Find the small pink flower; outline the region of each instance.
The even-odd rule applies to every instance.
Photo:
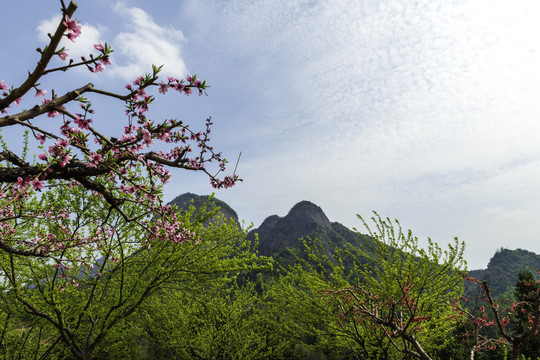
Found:
[[[139,85],[143,82],[144,78],[141,76],[137,77],[133,82],[133,85]]]
[[[46,90],[42,89],[37,89],[36,92],[35,96],[36,98],[39,97],[44,97],[47,92]]]
[[[102,52],[104,51],[104,47],[101,41],[99,43],[94,45],[94,48],[99,51]]]
[[[59,139],[58,141],[58,145],[63,148],[66,148],[69,144],[69,140],[67,139]]]
[[[38,190],[39,191],[44,188],[45,182],[43,181],[37,180],[39,179],[35,179],[30,182],[34,190]]]
[[[77,124],[79,128],[81,128],[88,131],[89,125],[92,121],[91,119],[84,119],[80,117],[83,115],[79,114],[75,114],[77,115],[75,121],[74,119],[75,124]]]
[[[90,157],[91,160],[96,164],[101,163],[99,162],[103,161],[102,155],[97,153],[93,153]]]
[[[19,190],[23,190],[25,187],[24,180],[20,177],[17,178],[17,182],[16,184],[19,189]]]
[[[73,42],[75,42],[75,40],[77,37],[77,35],[76,34],[71,32],[72,33],[68,33],[67,35],[68,39],[72,41]]]
[[[78,22],[77,20],[71,20],[66,14],[63,23],[66,26],[68,33],[67,35],[70,40],[73,41],[81,34],[81,27]]]
[[[62,60],[66,60],[67,56],[68,58],[68,53],[63,51],[64,52],[59,52],[61,53],[57,54],[61,59]]]
[[[36,135],[36,139],[39,140],[40,140],[40,144],[43,144],[45,142],[46,138],[45,134],[39,133]]]
[[[162,82],[160,82],[159,85],[159,93],[164,94],[168,91],[169,85]]]
[[[104,65],[111,65],[112,63],[109,56],[104,56],[104,57],[100,59],[100,62]]]
[[[44,152],[38,155],[38,159],[42,160],[44,160],[42,161],[47,160],[47,154]]]
[[[142,97],[148,96],[147,95],[147,94],[144,88],[140,88],[137,90],[137,94]]]
[[[93,168],[97,168],[97,167],[103,160],[102,155],[97,153],[92,153],[90,156],[90,161],[92,162],[86,163],[86,167]]]
[[[8,88],[8,87],[5,83],[4,81],[0,81],[0,90],[7,90]]]
[[[61,167],[65,167],[69,162],[72,158],[72,156],[68,154],[65,154],[61,161],[60,160],[60,165]]]
[[[174,88],[177,91],[181,92],[185,90],[185,86],[181,83],[179,83],[175,85]]]
[[[98,63],[95,67],[94,72],[99,73],[97,72],[102,72],[104,69],[103,65],[99,64]]]

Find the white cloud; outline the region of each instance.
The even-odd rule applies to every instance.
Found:
[[[156,23],[149,14],[140,8],[129,7],[123,2],[119,2],[113,8],[118,15],[124,18],[125,24],[128,30],[120,32],[115,38],[112,45],[116,53],[122,55],[121,57],[115,56],[113,65],[110,70],[110,75],[116,75],[129,80],[144,73],[150,72],[152,64],[159,66],[164,65],[163,73],[175,76],[181,77],[187,74],[187,69],[181,54],[181,46],[186,40],[181,30],[170,27],[161,26]]]
[[[122,1],[113,6],[114,10],[124,21],[119,28],[117,24],[114,29],[120,29],[111,43],[114,52],[111,57],[113,64],[106,69],[103,74],[108,77],[118,76],[126,80],[131,80],[138,76],[151,71],[153,65],[164,65],[163,74],[181,77],[185,76],[188,72],[181,53],[181,45],[187,41],[181,30],[170,27],[158,25],[149,14],[140,8],[129,7]],[[82,29],[81,35],[74,43],[65,37],[62,41],[59,48],[63,46],[67,49],[69,56],[77,61],[83,56],[87,57],[91,53],[97,53],[92,46],[103,40],[103,33],[107,29],[100,25],[91,25],[87,23],[81,23]],[[54,33],[62,17],[57,15],[52,18],[40,22],[37,28],[39,40],[45,42],[49,40],[48,33]]]

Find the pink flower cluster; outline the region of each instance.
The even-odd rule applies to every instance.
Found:
[[[74,19],[72,21],[66,14],[64,17],[63,25],[65,25],[67,30],[67,35],[66,35],[70,40],[74,42],[77,37],[80,36],[81,32],[81,27],[78,22],[78,21]]]

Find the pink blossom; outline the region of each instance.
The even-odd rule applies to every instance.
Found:
[[[105,56],[101,58],[100,61],[103,65],[111,65],[112,63],[109,56]]]
[[[25,187],[24,180],[20,177],[17,178],[17,182],[16,184],[19,189],[19,190],[23,190]]]
[[[8,88],[8,87],[5,83],[4,81],[0,81],[0,90],[7,90]]]
[[[93,153],[90,157],[91,161],[96,164],[97,164],[103,161],[102,155],[97,153]]]
[[[39,179],[35,179],[30,182],[34,190],[38,190],[39,191],[44,188],[45,182],[43,181],[37,180]]]
[[[43,161],[47,159],[47,154],[44,152],[38,155],[38,159],[43,160]]]
[[[40,144],[43,144],[45,142],[46,138],[45,134],[39,133],[36,135],[36,139],[39,140],[40,140]]]
[[[63,23],[66,27],[68,31],[75,31],[73,32],[80,30],[80,25],[78,25],[78,21],[76,20],[72,20],[66,15],[65,15]]]
[[[61,59],[62,60],[66,60],[67,56],[68,58],[68,53],[63,51],[64,52],[61,52],[57,54]]]
[[[133,82],[133,85],[140,85],[142,82],[144,78],[141,76],[137,77]]]
[[[56,110],[48,112],[47,116],[51,118],[53,118],[61,114],[57,111]]]
[[[162,82],[160,82],[159,85],[159,93],[164,94],[168,91],[169,85]]]
[[[102,72],[104,69],[103,65],[99,64],[98,63],[95,67],[94,71],[97,73],[100,72]]]
[[[167,130],[163,132],[158,135],[157,137],[159,140],[166,141],[170,138],[170,132]]]
[[[54,145],[52,145],[48,147],[48,152],[51,153],[51,154],[56,156],[59,152],[59,150],[56,144]]]
[[[77,20],[70,20],[70,18],[66,15],[65,15],[63,23],[66,26],[68,33],[67,35],[70,40],[73,41],[81,34],[81,27],[78,22]]]
[[[35,96],[36,98],[39,97],[44,97],[47,92],[46,90],[42,89],[37,89],[36,92]]]
[[[104,51],[104,47],[101,41],[99,43],[94,45],[94,48],[99,51],[102,52]]]
[[[102,155],[97,153],[92,153],[90,156],[90,158],[91,162],[87,163],[86,162],[86,167],[93,168],[97,168],[97,165],[99,165],[99,163],[103,161]]]
[[[63,158],[61,159],[60,164],[61,167],[65,167],[69,162],[72,158],[72,156],[68,154],[65,154]]]
[[[137,91],[137,93],[138,95],[143,97],[147,96],[147,94],[144,88],[139,88]]]
[[[175,85],[174,88],[175,90],[180,92],[184,91],[185,87],[184,84],[180,83],[179,83]]]
[[[75,42],[75,38],[76,39],[78,35],[74,33],[70,32],[72,33],[68,33],[67,35],[68,39],[72,41],[73,42]]]
[[[86,130],[88,130],[89,126],[89,124],[93,121],[90,119],[83,119],[81,114],[76,114],[76,119],[74,120],[75,124],[77,124],[79,128]]]
[[[52,117],[51,118],[58,116],[60,114],[57,110],[53,110],[48,112],[48,117]],[[51,99],[44,99],[46,98],[42,99],[42,104],[45,104],[51,101]],[[63,106],[60,106],[60,108],[63,108]]]
[[[66,148],[69,144],[69,140],[67,139],[59,139],[58,141],[58,145],[62,148]]]
[[[150,146],[150,144],[154,143],[151,133],[148,130],[144,129],[143,128],[142,133],[143,139],[146,145],[149,146]]]

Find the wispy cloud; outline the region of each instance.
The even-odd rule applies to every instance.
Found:
[[[241,103],[238,99],[245,99],[245,105],[227,108],[218,118],[234,118],[237,125],[229,134],[240,138],[246,157],[241,165],[245,191],[235,190],[230,200],[242,204],[248,217],[265,207],[267,214],[277,212],[283,201],[313,200],[328,211],[330,218],[354,224],[354,212],[376,209],[387,215],[408,219],[412,227],[419,223],[420,231],[449,241],[454,235],[480,234],[470,226],[472,216],[477,224],[488,224],[489,218],[512,219],[512,226],[500,221],[494,223],[491,233],[509,233],[509,227],[531,228],[526,214],[540,213],[540,207],[534,206],[520,212],[522,206],[540,201],[537,184],[540,171],[540,129],[537,100],[540,95],[540,46],[538,18],[540,7],[535,1],[524,1],[518,5],[500,1],[405,2],[396,0],[372,1],[256,1],[241,0],[232,2],[188,1],[182,21],[201,16],[207,21],[190,23],[190,38],[205,56],[198,65],[210,72],[211,83],[235,85],[235,91],[220,95],[221,104]],[[523,189],[504,199],[500,199],[512,186]]]
[[[181,45],[187,41],[181,30],[170,27],[158,25],[147,12],[139,8],[128,6],[126,2],[118,2],[112,7],[123,22],[125,29],[116,35],[112,44],[117,54],[116,61],[110,72],[114,76],[119,76],[125,79],[132,79],[137,76],[151,71],[151,65],[164,65],[164,73],[175,76],[183,76],[187,74],[187,69],[181,53]]]

